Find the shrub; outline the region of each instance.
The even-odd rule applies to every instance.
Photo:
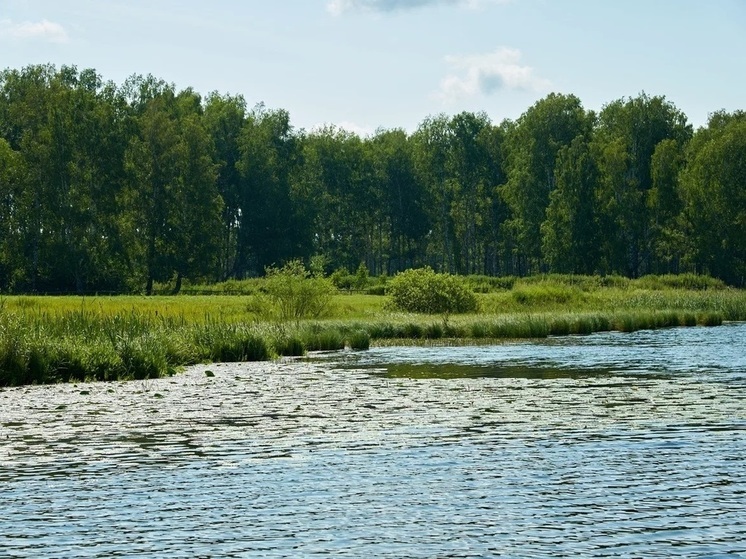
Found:
[[[385,284],[377,284],[366,289],[366,294],[371,295],[382,296],[386,294],[387,288]]]
[[[330,277],[331,282],[337,289],[344,290],[351,290],[355,284],[356,276],[350,274],[346,267],[340,267],[333,272]]]
[[[298,260],[293,260],[281,268],[267,267],[264,288],[265,295],[268,299],[271,313],[276,315],[281,320],[298,320],[308,318],[318,318],[328,313],[332,297],[335,292],[334,286],[328,279],[318,276],[311,276],[310,272],[306,270],[302,262]]]
[[[463,278],[456,276],[434,272],[430,267],[418,269],[411,269],[397,274],[390,282],[388,292],[391,296],[391,302],[396,309],[411,312],[435,314],[466,313],[476,311],[478,306],[476,296],[467,286]]]
[[[497,276],[475,275],[466,276],[466,281],[473,291],[480,293],[487,293],[493,291],[502,291],[509,290],[513,288],[517,280],[516,276]]]
[[[363,290],[368,286],[369,282],[369,271],[365,263],[361,263],[358,268],[355,275],[355,288],[359,290]]]

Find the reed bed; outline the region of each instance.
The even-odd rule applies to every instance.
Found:
[[[175,374],[182,366],[203,362],[264,360],[316,351],[354,349],[406,341],[420,344],[497,339],[543,338],[549,336],[580,335],[612,330],[628,332],[643,329],[686,326],[714,326],[726,321],[746,320],[746,292],[694,278],[676,280],[664,279],[635,280],[561,276],[495,282],[486,293],[479,293],[479,312],[465,315],[428,315],[391,312],[385,304],[386,297],[358,294],[337,294],[329,318],[281,323],[264,320],[253,311],[252,296],[64,297],[0,297],[0,386],[77,381],[143,379]]]

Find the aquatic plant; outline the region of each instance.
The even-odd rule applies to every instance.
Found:
[[[479,295],[481,312],[436,317],[426,314],[386,310],[381,297],[356,294],[336,294],[329,318],[313,320],[302,319],[290,321],[263,320],[245,309],[252,297],[237,296],[99,297],[3,297],[0,307],[0,386],[39,383],[148,378],[173,374],[182,366],[201,362],[259,360],[317,350],[359,349],[396,340],[411,340],[416,344],[441,343],[437,340],[539,338],[551,335],[583,334],[614,329],[623,331],[680,326],[714,326],[728,320],[746,320],[746,292],[691,278],[683,282],[695,288],[666,288],[673,280],[655,280],[656,289],[635,287],[637,280],[610,281],[611,288],[601,285],[610,278],[567,276],[545,276],[514,281],[513,291],[503,289]]]

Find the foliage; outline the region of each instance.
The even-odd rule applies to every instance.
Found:
[[[293,128],[288,111],[258,105],[249,110],[243,97],[213,93],[204,98],[188,87],[182,90],[153,76],[132,76],[120,85],[105,81],[93,70],[47,64],[0,71],[0,291],[14,293],[160,293],[201,285],[200,291],[253,293],[252,285],[241,282],[261,276],[267,266],[299,259],[319,258],[311,276],[337,269],[331,279],[339,289],[385,291],[382,282],[372,286],[371,278],[427,266],[450,273],[486,277],[517,278],[539,273],[599,274],[611,281],[648,275],[709,274],[731,285],[746,285],[746,198],[743,191],[746,144],[746,112],[714,112],[706,126],[694,131],[683,113],[663,97],[641,94],[608,102],[598,114],[586,110],[577,96],[551,93],[531,106],[516,120],[493,123],[485,113],[427,116],[411,135],[402,129],[380,130],[365,138],[331,125],[308,132]],[[472,287],[483,294],[498,287],[491,280],[481,280]]]
[[[391,280],[388,292],[394,307],[403,311],[433,314],[444,314],[473,312],[477,310],[477,298],[467,285],[463,278],[443,273],[437,273],[428,267],[418,269],[412,269],[399,273]]]
[[[559,305],[566,305],[582,297],[581,291],[576,288],[560,285],[548,284],[537,284],[516,287],[512,292],[514,300],[522,305],[539,305],[544,306],[556,304]]]
[[[684,281],[688,288],[676,284],[680,277],[658,276],[631,281],[623,278],[561,275],[552,275],[518,280],[513,290],[499,289],[480,296],[480,314],[455,316],[446,321],[433,319],[431,315],[396,314],[383,309],[381,297],[341,294],[335,296],[334,312],[329,319],[278,324],[257,322],[245,313],[246,296],[70,297],[3,297],[0,301],[0,386],[36,383],[147,378],[173,374],[181,366],[200,362],[267,359],[283,355],[295,355],[314,350],[362,349],[371,345],[411,339],[420,343],[447,338],[471,339],[544,337],[550,335],[582,334],[613,329],[628,331],[643,328],[720,324],[724,320],[746,320],[746,293],[695,275]]]
[[[699,271],[711,274],[729,283],[741,285],[746,282],[746,182],[746,113],[739,112],[733,115],[717,114],[712,116],[708,128],[701,131],[690,147],[689,164],[683,172],[682,185],[684,204],[682,219],[685,225],[686,238],[691,258],[699,264]]]
[[[296,320],[321,317],[329,312],[332,297],[335,292],[334,286],[328,278],[318,277],[312,277],[300,260],[292,260],[280,268],[270,267],[266,268],[266,277],[262,289],[269,303],[268,311],[281,321]]]

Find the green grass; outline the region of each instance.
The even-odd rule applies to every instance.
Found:
[[[174,374],[182,366],[201,362],[262,360],[320,350],[357,349],[404,340],[425,343],[512,338],[540,338],[553,335],[585,334],[611,330],[626,331],[677,326],[717,325],[726,320],[746,320],[746,291],[727,288],[718,282],[696,276],[659,276],[635,280],[581,276],[545,276],[494,281],[479,277],[469,279],[478,292],[480,312],[471,314],[442,316],[387,311],[386,297],[356,293],[340,293],[334,297],[329,318],[281,323],[264,321],[252,308],[252,295],[211,295],[88,297],[64,297],[0,296],[0,386],[93,380],[142,379]],[[257,279],[250,284],[257,289]]]

